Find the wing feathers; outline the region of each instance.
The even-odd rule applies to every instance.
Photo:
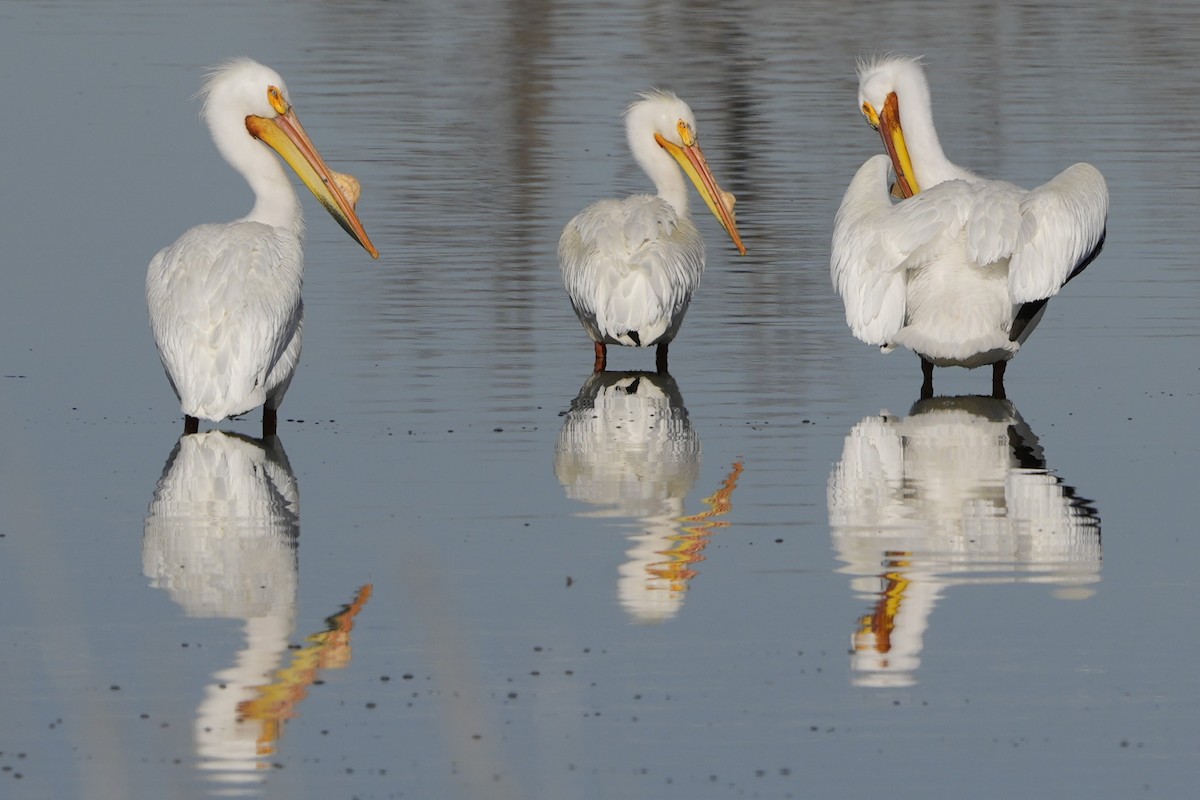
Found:
[[[1026,302],[1053,296],[1081,264],[1091,257],[1104,236],[1109,200],[1106,184],[1101,174],[1089,164],[1079,163],[1068,168],[1044,185],[1027,193],[1020,203],[1021,223],[1019,242],[1010,262],[1009,275],[1009,290],[1014,302]]]
[[[864,163],[848,187],[837,214],[832,245],[831,270],[834,285],[845,303],[847,321],[856,338],[872,344],[888,344],[904,323],[906,312],[906,271],[923,267],[957,246],[968,264],[983,268],[1008,260],[1008,289],[1013,305],[1053,297],[1065,282],[1091,261],[1104,241],[1109,195],[1102,175],[1090,164],[1075,164],[1044,185],[1028,192],[1003,181],[948,180],[899,203],[893,203],[888,192],[888,157],[878,154]]]
[[[647,346],[675,333],[704,269],[704,245],[699,233],[687,217],[679,217],[665,201],[649,195],[639,195],[622,200],[608,200],[595,203],[568,223],[559,242],[560,266],[568,295],[583,325],[595,340]]]
[[[870,344],[887,345],[904,323],[906,308],[906,271],[927,265],[944,250],[948,233],[953,238],[961,228],[969,210],[969,187],[963,180],[945,182],[898,204],[892,202],[888,188],[888,156],[876,155],[863,164],[847,189],[836,217],[832,246],[831,271],[834,285],[844,301],[848,323],[855,337]]]
[[[257,223],[243,222],[195,227],[155,257],[147,273],[147,296],[153,332],[162,360],[186,414],[213,420],[241,413],[263,403],[267,391],[288,376],[271,373],[299,330],[301,308],[302,256],[298,240],[276,234],[273,228]]]
[[[844,302],[847,322],[856,337],[869,344],[885,345],[903,324],[905,299],[904,275],[896,271],[903,261],[903,254],[886,242],[881,234],[893,209],[886,188],[888,165],[888,156],[878,155],[866,161],[858,171],[846,191],[836,216],[831,253],[831,274],[834,286]]]
[[[990,181],[985,183],[971,185],[973,189],[969,202],[969,211],[965,216],[968,257],[977,265],[986,266],[1008,257],[1014,252],[1018,244],[1021,227],[1020,198],[1024,191],[1013,185],[998,181]]]

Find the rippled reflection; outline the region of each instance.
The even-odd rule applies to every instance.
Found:
[[[860,620],[853,636],[852,666],[859,685],[898,686],[914,684],[929,616],[947,586],[1007,582],[1055,583],[1060,598],[1090,597],[1087,585],[1100,580],[1101,556],[1100,521],[1094,508],[1048,469],[1039,441],[1009,400],[978,397],[939,397],[916,402],[907,418],[883,414],[862,419],[847,435],[842,456],[831,474],[828,489],[829,519],[835,548],[855,591],[874,605]]]
[[[679,612],[690,579],[697,573],[690,566],[703,559],[702,552],[714,530],[729,523],[716,519],[729,511],[730,499],[742,466],[736,463],[720,490],[704,500],[710,510],[691,516],[684,515],[684,500],[699,478],[701,443],[690,421],[676,382],[669,374],[649,372],[603,372],[590,375],[571,404],[556,444],[555,473],[571,499],[597,507],[584,516],[634,520],[641,531],[629,536],[628,561],[619,568],[618,600],[636,623],[665,622]]]
[[[243,619],[246,642],[231,666],[214,674],[197,711],[194,733],[199,766],[220,788],[219,795],[252,794],[263,780],[282,727],[321,667],[340,667],[349,661],[349,633],[355,615],[370,594],[370,586],[361,588],[355,602],[327,620],[327,629],[310,637],[281,668],[294,627],[298,572],[299,500],[296,480],[277,436],[259,440],[215,430],[181,437],[175,446],[154,491],[143,531],[143,568],[153,587],[165,589],[190,617]]]

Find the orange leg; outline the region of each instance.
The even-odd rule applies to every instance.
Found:
[[[606,367],[606,344],[602,342],[594,342],[595,353],[594,372],[599,373],[604,371]]]

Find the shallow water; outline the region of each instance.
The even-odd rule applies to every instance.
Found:
[[[0,405],[6,442],[0,462],[0,698],[0,795],[7,797],[859,797],[895,789],[907,796],[1185,796],[1193,785],[1200,734],[1195,672],[1197,400],[1198,396],[1200,133],[1179,119],[1198,102],[1194,37],[1200,15],[1190,2],[947,9],[940,3],[898,3],[848,11],[845,4],[436,3],[96,4],[65,0],[0,8],[0,86],[4,97]],[[954,161],[1029,186],[1082,159],[1103,170],[1113,196],[1105,253],[1060,295],[1008,373],[1009,403],[962,398],[988,389],[986,373],[940,369],[935,403],[917,404],[920,370],[910,353],[881,354],[851,338],[827,275],[832,216],[854,170],[880,147],[855,106],[854,57],[885,50],[925,53],[942,140]],[[301,119],[332,166],[362,178],[361,216],[383,257],[374,263],[308,199],[305,350],[273,445],[258,444],[256,414],[180,442],[181,420],[149,335],[142,289],[147,261],[189,226],[245,214],[250,193],[213,150],[192,97],[207,65],[251,54],[284,74]],[[709,216],[697,221],[709,247],[708,269],[671,354],[671,378],[653,375],[650,351],[609,350],[613,375],[591,378],[592,352],[560,285],[554,249],[563,223],[590,201],[647,188],[625,149],[619,112],[648,85],[670,86],[693,105],[713,172],[735,194],[748,256],[738,257]]]

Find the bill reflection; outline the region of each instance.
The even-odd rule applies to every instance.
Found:
[[[928,619],[947,587],[999,583],[1042,583],[1056,586],[1055,596],[1066,599],[1090,597],[1101,570],[1100,520],[1094,507],[1049,470],[1036,436],[1009,400],[973,397],[935,397],[917,402],[906,418],[883,413],[863,419],[847,434],[842,456],[828,479],[828,508],[833,544],[856,593],[871,603],[871,610],[858,620],[852,639],[853,682],[868,686],[905,686],[915,684]]]
[[[595,507],[581,516],[625,521],[638,531],[629,535],[628,559],[619,569],[617,591],[619,602],[635,623],[657,623],[671,619],[679,612],[691,579],[712,534],[729,523],[718,519],[731,509],[730,499],[743,466],[736,462],[721,489],[703,501],[709,510],[686,516],[683,502],[699,478],[701,454],[700,438],[693,429],[676,382],[669,374],[656,372],[601,372],[590,375],[572,402],[556,444],[554,471],[570,499]]]

